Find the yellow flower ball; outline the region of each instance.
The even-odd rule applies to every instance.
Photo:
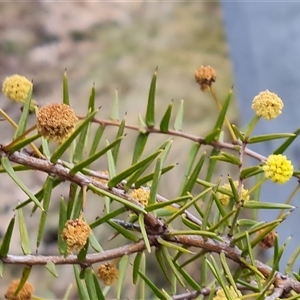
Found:
[[[278,155],[270,154],[262,168],[265,174],[265,177],[272,180],[273,182],[277,183],[282,184],[286,182],[292,177],[293,173],[293,166],[290,160],[288,160],[286,156],[281,154]]]
[[[218,195],[218,197],[220,201],[223,206],[228,206],[231,197],[229,195],[219,192]],[[242,185],[242,192],[241,199],[245,201],[249,201],[250,197],[247,189],[244,188],[244,185]],[[225,184],[224,184],[221,186],[220,187],[227,190],[232,191],[231,187],[229,183]],[[235,181],[233,182],[236,188],[238,188],[239,181]]]
[[[140,203],[145,206],[149,205],[148,204],[150,193],[149,191],[142,188],[138,188],[131,191],[129,195]]]
[[[282,101],[276,94],[267,90],[260,93],[255,97],[254,98],[252,104],[252,108],[255,112],[257,116],[261,116],[265,118],[266,120],[270,120],[275,118],[282,113],[282,109],[284,105]]]
[[[242,295],[240,291],[238,289],[237,293],[234,288],[231,285],[230,287],[226,287],[227,292],[229,293],[230,297],[231,300],[241,300]],[[225,293],[223,289],[219,289],[216,294],[216,296],[212,299],[215,300],[226,300],[229,298],[227,298]]]
[[[15,74],[6,78],[3,83],[2,90],[5,95],[10,99],[17,102],[24,102],[28,95],[29,91],[33,84],[26,77]]]

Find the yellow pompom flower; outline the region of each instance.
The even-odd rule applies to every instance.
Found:
[[[145,206],[149,205],[148,204],[150,193],[149,191],[142,188],[137,188],[139,189],[133,189],[135,190],[131,191],[129,195],[140,203]]]
[[[82,249],[86,243],[87,240],[91,233],[92,232],[90,227],[84,220],[80,219],[77,219],[73,220],[68,220],[66,223],[61,235],[64,240],[66,241],[67,245],[67,249],[68,253],[72,253],[74,251],[78,251]]]
[[[61,143],[70,136],[75,129],[76,123],[78,119],[75,113],[71,107],[67,105],[62,103],[52,104],[43,107],[38,110],[37,117],[37,129],[40,134],[44,137],[57,142]]]
[[[33,285],[28,282],[26,282],[22,288],[18,293],[19,294],[15,295],[15,291],[16,291],[20,283],[20,280],[13,280],[10,284],[5,294],[5,298],[9,300],[28,300],[32,299],[34,289]]]
[[[230,297],[231,300],[241,300],[242,295],[240,291],[238,289],[237,293],[234,288],[231,285],[230,287],[226,287],[227,292],[229,293]],[[223,289],[219,289],[216,294],[216,296],[212,299],[215,300],[226,300],[229,298],[227,298],[225,293]]]
[[[10,99],[17,102],[24,102],[28,95],[29,91],[33,84],[26,77],[15,74],[6,78],[3,83],[2,90],[5,95]]]
[[[218,195],[218,197],[220,201],[223,206],[228,206],[229,203],[231,198],[229,195],[219,192]],[[241,199],[245,201],[249,201],[250,197],[249,194],[248,189],[245,189],[243,183],[242,185],[242,190]],[[231,187],[229,183],[225,184],[224,184],[221,186],[220,187],[227,190],[232,191]],[[236,188],[238,188],[239,181],[235,181],[233,182]]]
[[[102,265],[100,265],[97,272],[97,276],[103,281],[106,286],[110,286],[117,280],[119,275],[119,271],[116,267],[115,264],[110,262],[111,263],[106,263]]]
[[[261,116],[265,118],[266,120],[270,120],[275,118],[282,113],[282,109],[284,105],[282,101],[276,94],[267,90],[260,93],[256,96],[254,98],[252,104],[252,108],[255,112],[257,116]]]
[[[267,160],[265,163],[262,168],[265,174],[265,177],[272,180],[273,182],[277,183],[282,184],[286,182],[292,177],[293,173],[293,166],[290,160],[288,160],[286,156],[281,154],[276,155],[272,154],[267,158]]]

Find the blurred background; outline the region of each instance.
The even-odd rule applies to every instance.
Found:
[[[158,118],[162,115],[172,99],[176,109],[183,98],[185,102],[185,116],[184,131],[202,136],[208,133],[217,116],[217,107],[209,94],[201,92],[194,80],[194,72],[200,65],[210,65],[216,69],[217,80],[213,87],[222,102],[233,84],[231,64],[223,20],[224,11],[229,15],[225,8],[215,1],[193,2],[185,1],[179,2],[175,1],[149,2],[144,1],[126,2],[70,2],[47,1],[25,2],[0,2],[0,81],[16,73],[33,80],[34,84],[34,99],[41,105],[62,101],[62,80],[64,69],[68,73],[71,104],[78,115],[85,115],[91,86],[95,83],[97,104],[101,109],[98,118],[109,118],[116,89],[119,93],[121,117],[126,116],[127,123],[137,124],[137,113],[144,115],[150,82],[154,70],[158,66],[157,94],[156,98]],[[60,299],[73,279],[71,266],[57,267],[60,276],[57,281],[44,267],[34,267],[29,281],[37,288],[35,294],[47,299]],[[169,198],[176,196],[182,176],[188,153],[192,143],[175,138],[168,163],[180,163],[164,180],[160,188],[160,193]],[[16,189],[12,181],[4,175],[0,175],[1,202],[0,207],[0,238],[14,213],[13,209],[19,201],[27,199],[21,190]],[[39,254],[58,254],[55,245],[57,233],[59,195],[68,196],[67,184],[54,192],[47,224],[47,230]],[[21,176],[24,181],[35,192],[41,188],[46,175],[36,172],[24,172]],[[86,218],[90,222],[103,213],[103,202],[90,194]],[[21,277],[21,267],[5,266],[4,276],[0,281],[0,299],[10,279]],[[103,249],[109,249],[124,242],[123,240],[107,242],[108,237],[114,232],[105,225],[96,231]],[[17,121],[20,115],[20,108],[0,94],[1,108]],[[27,209],[26,216],[34,250],[38,217],[29,217],[31,207]],[[0,144],[8,143],[13,131],[7,122],[0,122],[1,133]],[[122,149],[124,157],[131,154],[136,133],[128,131],[128,135]],[[232,123],[240,123],[238,106],[234,101],[229,112],[229,118]],[[250,97],[244,98],[240,105],[251,115],[251,97],[261,91],[253,89]],[[165,137],[152,136],[147,151],[151,151],[164,141]],[[18,231],[15,227],[14,240],[10,252],[14,254],[21,254],[18,242]],[[157,273],[155,264],[147,266],[148,271],[156,274],[154,280],[161,288],[163,280]],[[216,178],[227,175],[230,171],[225,163],[221,169],[217,169]],[[95,170],[106,170],[107,166],[104,158],[94,165]],[[116,130],[107,130],[103,138],[113,141]],[[132,287],[126,286],[123,297],[134,298]],[[132,156],[127,160],[121,160],[117,170],[128,167]],[[237,11],[230,7],[233,20]],[[73,299],[76,299],[75,287],[73,287]],[[245,87],[239,82],[240,90]],[[231,30],[227,22],[227,31]],[[34,123],[34,115],[30,121]],[[239,61],[248,58],[244,56]]]

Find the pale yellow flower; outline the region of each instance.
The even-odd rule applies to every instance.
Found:
[[[231,198],[229,195],[219,192],[218,195],[218,197],[223,206],[228,206],[229,203]],[[245,201],[249,201],[250,197],[247,189],[245,189],[243,184],[242,183],[242,188],[241,199]],[[222,184],[224,185],[220,186],[221,188],[226,189],[230,191],[232,191],[229,183],[225,184]],[[239,181],[235,181],[233,182],[236,188],[238,188]]]
[[[150,193],[149,191],[142,188],[138,188],[131,191],[129,195],[140,203],[145,206],[149,205],[148,204]]]
[[[235,290],[231,285],[230,287],[226,287],[227,290],[230,296],[231,300],[241,300],[242,295],[239,289],[237,294]],[[216,294],[213,300],[226,300],[229,298],[227,298],[225,293],[223,289],[219,289]]]
[[[265,177],[272,180],[273,182],[277,183],[282,184],[286,182],[292,177],[293,173],[293,166],[290,160],[288,160],[286,156],[281,154],[276,155],[272,154],[267,158],[267,160],[265,163],[262,168],[265,174]]]
[[[282,113],[282,109],[284,105],[282,101],[276,94],[267,90],[260,93],[256,96],[254,98],[252,104],[252,108],[255,112],[257,116],[261,116],[265,118],[266,120],[270,120],[275,118]]]

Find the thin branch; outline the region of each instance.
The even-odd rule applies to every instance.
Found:
[[[52,262],[57,265],[78,264],[88,266],[97,263],[110,260],[138,252],[140,252],[146,249],[144,241],[138,241],[140,242],[130,244],[116,248],[104,251],[100,253],[87,254],[84,261],[78,259],[77,255],[59,256],[27,255],[22,256],[16,255],[8,255],[4,258],[0,258],[1,261],[5,264],[16,264],[32,266],[33,265],[44,265],[48,263],[48,262]],[[150,243],[154,244],[154,239],[149,237]]]

